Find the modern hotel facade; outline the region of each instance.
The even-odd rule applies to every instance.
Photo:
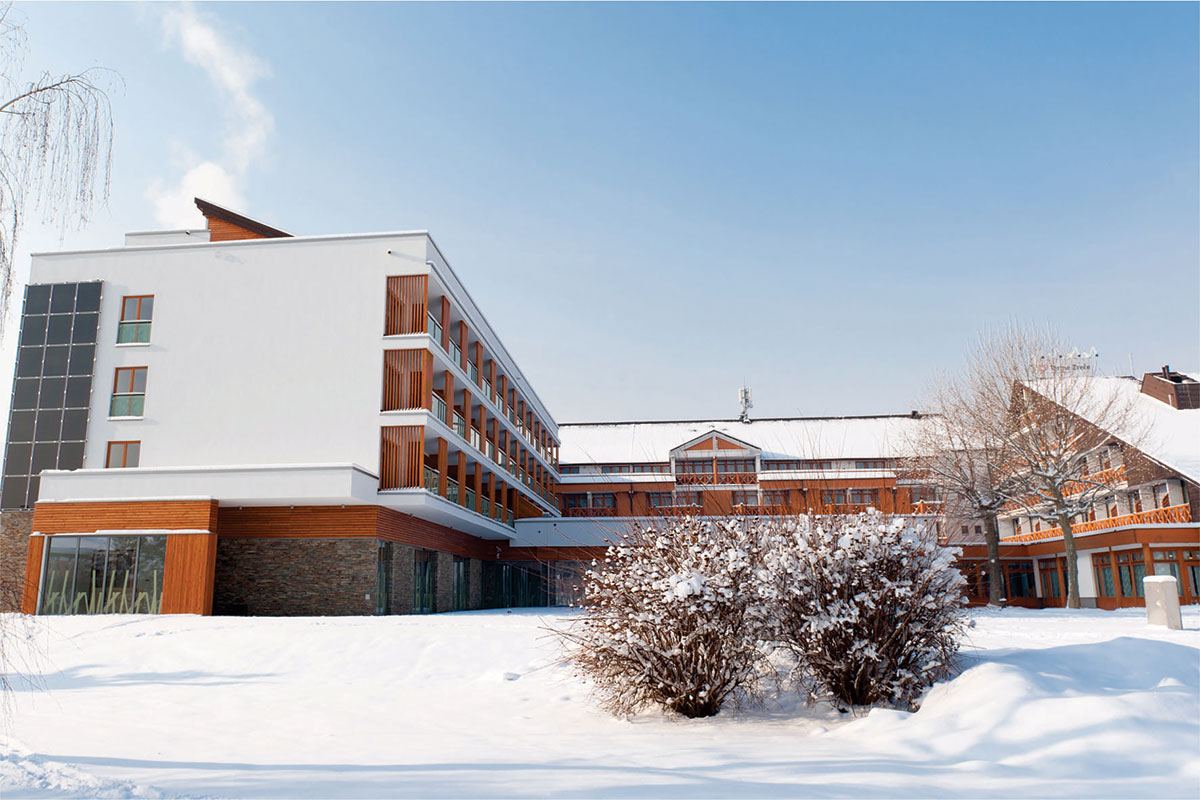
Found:
[[[427,232],[297,237],[199,200],[208,229],[132,234],[119,249],[35,255],[24,304],[2,487],[7,540],[28,537],[23,604],[25,611],[144,610],[203,613],[381,613],[472,608],[530,597],[547,603],[548,563],[579,557],[524,543],[514,525],[518,519],[557,515],[558,439],[556,423]]]
[[[128,234],[124,248],[35,255],[25,296],[0,497],[5,579],[20,582],[21,608],[31,613],[387,614],[562,603],[573,599],[581,568],[630,524],[670,514],[838,513],[870,508],[937,519],[938,497],[896,470],[920,415],[559,425],[430,237],[423,231],[335,236],[296,236],[198,199],[207,229]],[[1134,454],[1117,447],[1097,471],[1138,463],[1095,525],[1098,538],[1081,543],[1081,593],[1102,607],[1139,603],[1134,576],[1175,570],[1188,603],[1200,599],[1197,469],[1165,450]],[[1005,522],[1006,591],[1013,602],[1036,605],[1060,603],[1061,542],[1012,513]],[[976,601],[982,596],[980,551],[968,530],[945,532],[962,545]],[[1193,425],[1200,410],[1156,398],[1154,381],[1144,395]]]

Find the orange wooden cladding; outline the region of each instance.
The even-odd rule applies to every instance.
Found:
[[[432,369],[432,353],[424,349],[384,350],[384,366],[382,411],[425,408],[428,394],[428,384]]]
[[[1145,511],[1108,518],[1075,523],[1071,527],[1074,536],[1099,530],[1142,524],[1155,524],[1186,523],[1191,522],[1190,506],[1183,504],[1164,508]],[[1061,529],[1057,526],[1005,538],[1004,541],[1013,543],[1038,541],[1062,536]]]
[[[428,276],[424,275],[407,275],[387,277],[387,303],[385,317],[385,335],[397,335],[423,333],[427,333],[427,296]]]
[[[261,234],[239,226],[227,221],[213,217],[207,217],[207,224],[210,242],[230,241],[267,238]]]
[[[163,581],[163,593],[161,614],[187,613],[208,615],[212,613],[213,588],[217,542],[217,534],[177,534],[168,536]]]
[[[92,533],[98,530],[183,529],[215,531],[217,522],[217,503],[214,499],[193,501],[39,503],[35,505],[32,528],[34,532],[46,534],[73,533]]]
[[[26,614],[35,614],[37,600],[45,537],[31,536],[28,541],[27,559],[22,596],[22,612]]]
[[[381,432],[380,489],[390,489],[420,487],[423,481],[423,462],[424,426],[384,426]]]

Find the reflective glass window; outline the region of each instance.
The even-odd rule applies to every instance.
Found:
[[[105,591],[101,613],[132,613],[135,587],[136,583],[135,572],[139,536],[112,536],[108,540],[107,570],[105,584]]]
[[[94,312],[99,311],[101,292],[101,285],[98,281],[93,283],[85,283],[79,284],[77,292],[75,308],[77,312]]]
[[[48,346],[45,350],[45,355],[42,374],[48,376],[65,376],[67,372],[67,366],[69,354],[69,348],[65,346]]]
[[[133,613],[159,613],[161,605],[167,536],[163,535],[140,536],[133,606]]]
[[[48,377],[41,380],[38,404],[39,408],[62,408],[66,383],[66,379],[61,377]]]
[[[68,344],[70,341],[70,337],[72,322],[72,315],[51,315],[48,322],[46,338],[46,344]]]
[[[68,371],[69,375],[92,375],[95,348],[94,345],[76,345],[70,348],[70,355]]]
[[[29,285],[26,291],[26,301],[24,313],[29,314],[44,314],[49,311],[50,289],[50,285]]]
[[[75,298],[77,285],[73,283],[65,283],[63,284],[54,284],[51,289],[50,309],[51,313],[62,312],[73,312],[75,307]]]
[[[69,614],[74,593],[74,585],[79,537],[61,536],[50,536],[49,541],[49,550],[45,572],[43,578],[41,606],[38,613],[47,614]]]
[[[45,343],[47,317],[43,315],[34,315],[23,317],[21,325],[20,344],[26,346],[39,346]]]
[[[69,614],[91,614],[101,612],[105,586],[107,547],[107,537],[77,537],[79,544],[79,551],[74,580],[74,592],[71,600]]]
[[[16,379],[14,385],[13,408],[18,409],[29,409],[36,408],[38,399],[39,380],[31,378],[24,379]]]

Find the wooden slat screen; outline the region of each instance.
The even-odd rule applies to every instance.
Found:
[[[431,377],[432,355],[428,350],[407,349],[409,350],[384,350],[384,365],[382,411],[387,411],[425,408],[428,391],[427,380]]]
[[[410,488],[423,486],[423,451],[424,433],[423,426],[386,426],[381,429],[380,489]]]
[[[408,275],[406,276],[392,276],[387,278],[387,303],[385,319],[385,335],[395,335],[421,333],[427,332],[427,275]]]

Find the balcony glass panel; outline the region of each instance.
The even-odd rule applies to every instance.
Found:
[[[478,450],[482,450],[481,444],[482,440],[480,432],[476,429],[472,428],[469,435],[469,440],[472,446]]]
[[[466,499],[465,503],[466,507],[473,510],[475,508],[476,500],[476,496],[473,490],[467,490],[465,493]]]
[[[458,412],[454,412],[454,427],[459,436],[465,439],[466,437],[466,426],[464,418]]]
[[[470,378],[473,383],[478,384],[479,382],[479,373],[477,365],[472,362],[468,362],[468,373]]]
[[[434,338],[435,342],[440,346],[442,339],[442,326],[432,313],[428,313],[428,327],[430,335]]]
[[[447,499],[454,503],[459,503],[459,484],[452,480],[447,480]]]
[[[456,365],[461,365],[462,361],[462,355],[460,347],[455,343],[451,341],[449,352],[453,360]]]
[[[437,418],[444,423],[447,423],[447,406],[445,400],[436,394],[432,394],[433,410]]]
[[[435,494],[438,492],[439,476],[438,471],[428,466],[424,466],[424,488],[428,491]]]

